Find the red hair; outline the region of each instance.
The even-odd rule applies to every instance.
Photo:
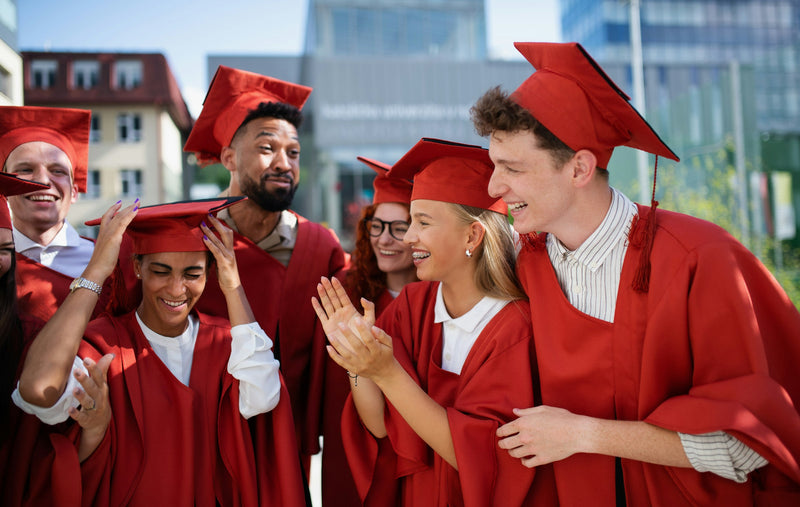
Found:
[[[368,300],[375,302],[386,288],[386,274],[380,270],[371,244],[366,221],[372,218],[377,207],[374,203],[362,208],[361,215],[356,227],[356,237],[351,259],[351,266],[347,273],[345,280],[345,285],[355,304],[358,305],[358,300],[362,297]]]

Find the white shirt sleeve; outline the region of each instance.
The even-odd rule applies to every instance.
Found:
[[[51,407],[42,407],[29,403],[20,396],[18,383],[12,394],[12,400],[20,409],[29,414],[35,415],[43,422],[50,425],[54,425],[66,421],[69,417],[69,409],[80,405],[79,401],[74,397],[73,390],[77,387],[82,388],[73,373],[77,369],[88,375],[87,371],[82,360],[76,356],[73,363],[73,368],[70,373],[64,391],[58,401]]]
[[[231,327],[232,338],[231,351],[227,371],[240,382],[239,395],[239,409],[242,416],[246,418],[272,410],[279,403],[280,391],[279,361],[275,359],[272,350],[272,341],[256,322]]]
[[[746,482],[749,473],[768,464],[768,461],[761,456],[755,451],[734,437],[722,431],[696,435],[678,433],[686,455],[694,469],[700,472],[711,472],[724,478],[740,483]]]

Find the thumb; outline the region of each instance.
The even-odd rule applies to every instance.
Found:
[[[375,307],[374,303],[364,298],[361,298],[361,304],[364,311],[364,319],[369,325],[373,325],[376,319],[375,316]]]
[[[374,338],[380,343],[392,349],[393,345],[392,338],[383,330],[376,326],[372,326],[371,331]]]

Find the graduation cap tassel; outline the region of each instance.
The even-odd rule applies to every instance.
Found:
[[[654,241],[656,225],[656,211],[659,203],[655,200],[655,196],[657,173],[658,155],[655,156],[654,178],[651,199],[651,209],[644,225],[644,238],[638,266],[634,277],[633,286],[634,290],[640,292],[647,293],[649,289],[649,281],[651,269],[650,257]]]

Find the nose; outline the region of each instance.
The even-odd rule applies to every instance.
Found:
[[[171,276],[167,288],[167,292],[170,297],[177,299],[181,297],[185,294],[185,284],[182,276]]]
[[[290,158],[285,150],[281,149],[277,150],[273,159],[273,168],[276,172],[281,173],[291,171],[292,165]]]
[[[403,238],[403,243],[409,245],[413,245],[418,240],[415,225],[412,223],[409,227]]]
[[[507,186],[501,181],[501,177],[499,176],[499,172],[495,169],[492,173],[488,186],[488,191],[489,195],[495,198],[501,197],[505,194],[507,190]]]
[[[37,165],[33,168],[30,179],[34,181],[42,183],[50,184],[49,172],[46,166],[42,165]]]
[[[390,228],[388,224],[384,226],[384,227],[379,237],[378,238],[378,242],[382,244],[388,244],[396,240],[391,236],[390,232]]]

